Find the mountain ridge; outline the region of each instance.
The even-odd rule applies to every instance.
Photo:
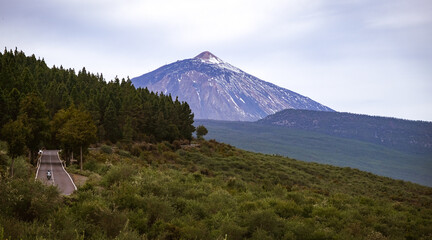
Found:
[[[188,102],[197,119],[233,120],[240,121],[254,121],[287,108],[318,110],[319,111],[335,111],[309,98],[260,79],[249,74],[217,57],[209,51],[205,51],[193,58],[181,60],[163,66],[153,71],[131,79],[132,82],[135,87],[147,87],[149,90],[180,97],[179,100]]]
[[[432,154],[432,122],[406,120],[402,119],[349,113],[335,112],[323,112],[315,111],[286,109],[257,121],[257,123],[271,125],[276,125],[296,129],[318,132],[334,136],[360,140],[396,149],[413,153],[427,153]]]
[[[245,150],[268,154],[275,154],[285,156],[299,160],[309,162],[315,162],[323,164],[329,164],[335,166],[355,168],[383,176],[415,182],[427,186],[432,186],[432,166],[431,162],[432,156],[430,152],[417,152],[404,149],[400,149],[370,142],[350,138],[346,138],[309,130],[290,128],[278,125],[262,124],[255,122],[244,122],[212,120],[204,120],[196,119],[194,126],[203,125],[208,129],[207,139],[214,139],[217,141],[226,143]]]

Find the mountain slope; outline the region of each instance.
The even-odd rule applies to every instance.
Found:
[[[246,121],[254,121],[284,109],[303,109],[323,111],[333,111],[333,110],[299,94],[259,79],[221,60],[209,52],[203,52],[194,58],[182,60],[164,66],[151,72],[135,78],[131,80],[135,87],[147,87],[150,91],[161,92],[174,96],[178,96],[179,100],[188,102],[197,119],[235,120]]]
[[[287,109],[266,117],[257,122],[261,124],[283,126],[288,128],[305,130],[317,132],[334,136],[358,140],[380,145],[385,146],[400,151],[414,153],[427,153],[432,156],[432,122],[414,121],[392,118],[346,113],[299,110],[295,110]]]
[[[277,154],[304,161],[326,164],[330,164],[336,166],[355,168],[383,176],[414,182],[428,186],[432,186],[432,158],[430,153],[415,153],[405,152],[380,145],[357,140],[333,136],[317,132],[298,129],[289,128],[282,126],[261,124],[254,122],[239,122],[207,120],[195,120],[195,126],[203,125],[209,130],[206,139],[215,139],[218,141],[227,143],[239,148],[251,151],[270,154]]]

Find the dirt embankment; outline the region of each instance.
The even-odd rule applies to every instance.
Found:
[[[79,187],[83,185],[84,185],[88,178],[88,177],[82,175],[71,173],[70,174],[76,186]]]

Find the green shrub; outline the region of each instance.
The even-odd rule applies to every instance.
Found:
[[[131,158],[132,156],[130,153],[130,152],[124,150],[120,150],[116,153],[119,155],[124,157]]]
[[[178,155],[174,152],[169,151],[167,152],[163,152],[162,155],[165,160],[170,162],[174,162],[173,163],[177,161],[178,157]]]
[[[288,201],[277,201],[277,203],[275,207],[274,205],[275,213],[278,215],[283,218],[285,218],[287,219],[292,217],[301,215],[303,208],[295,203],[294,201],[290,200]]]
[[[130,152],[133,156],[138,157],[139,157],[143,150],[141,148],[138,144],[134,144],[131,148]]]
[[[113,152],[111,147],[106,145],[102,145],[100,148],[101,151],[107,154],[111,154]]]
[[[248,228],[248,234],[250,235],[255,234],[259,234],[255,232],[262,230],[270,234],[275,239],[279,239],[283,237],[286,227],[285,223],[271,210],[257,210],[259,211],[252,212],[245,216],[245,220],[247,224]]]
[[[237,179],[234,177],[230,177],[227,182],[227,187],[231,189],[236,190],[241,192],[246,191],[247,188],[245,183],[241,180]]]
[[[27,159],[24,157],[23,156],[15,158],[14,167],[14,178],[28,179],[33,174],[32,170],[33,170],[31,165],[29,164]],[[9,159],[8,166],[10,166],[10,161],[12,161],[13,160]]]
[[[17,179],[2,179],[0,182],[0,214],[7,216],[13,216],[20,220],[30,222],[36,219],[41,221],[45,221],[50,218],[51,213],[57,209],[61,204],[61,199],[57,188],[52,186],[48,187],[44,185],[39,181],[15,178]]]
[[[138,208],[143,206],[144,204],[142,200],[142,197],[139,196],[139,189],[135,186],[127,182],[124,181],[119,183],[119,185],[114,187],[112,191],[113,191],[114,195],[112,196],[112,200],[119,209],[125,209],[134,210]]]
[[[174,147],[168,142],[164,141],[165,142],[158,143],[157,146],[158,153],[162,154],[164,152],[172,151]]]
[[[103,179],[105,185],[110,186],[116,183],[118,183],[122,181],[126,181],[132,179],[133,177],[137,172],[137,168],[131,165],[119,165],[111,168],[106,174]]]
[[[99,170],[99,166],[98,164],[95,160],[91,159],[92,160],[87,160],[83,165],[84,170],[92,171],[93,172],[97,172],[98,168]]]

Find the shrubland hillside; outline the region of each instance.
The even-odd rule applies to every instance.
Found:
[[[86,176],[86,181],[72,196],[60,196],[55,188],[44,186],[33,179],[31,169],[23,159],[17,161],[18,174],[13,178],[2,176],[0,183],[0,239],[247,239],[430,239],[432,235],[432,188],[375,175],[354,169],[304,162],[280,156],[260,154],[241,150],[226,144],[203,140],[190,145],[184,145],[180,142],[151,144],[142,142],[114,148],[104,145],[89,152],[85,158],[84,170],[80,171],[75,165],[68,169],[76,175]],[[9,157],[2,153],[1,160],[2,166],[8,166]]]
[[[233,145],[239,148],[251,151],[272,154],[277,154],[287,156],[304,161],[328,164],[344,167],[351,167],[383,176],[410,181],[428,186],[432,186],[432,158],[431,153],[410,152],[356,139],[351,139],[327,134],[320,132],[303,129],[298,129],[275,125],[257,123],[255,122],[236,122],[205,120],[196,120],[194,125],[205,125],[209,132],[207,137]]]

